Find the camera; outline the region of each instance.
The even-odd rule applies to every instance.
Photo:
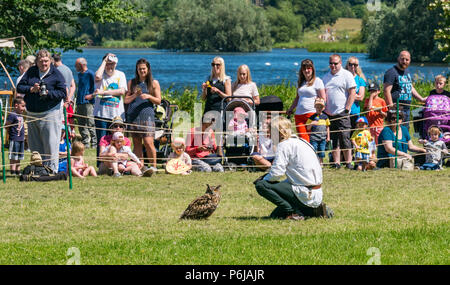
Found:
[[[39,80],[39,85],[40,89],[39,94],[41,97],[42,98],[46,98],[47,94],[48,96],[48,91],[47,86],[45,82],[41,80],[40,82]]]

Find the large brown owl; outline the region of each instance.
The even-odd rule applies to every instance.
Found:
[[[189,204],[187,208],[180,217],[180,219],[207,219],[217,208],[220,201],[221,195],[219,189],[222,185],[216,186],[212,186],[212,187],[207,184],[207,189],[205,194],[197,198]]]

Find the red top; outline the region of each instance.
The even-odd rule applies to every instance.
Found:
[[[110,145],[110,143],[112,139],[112,135],[105,135],[100,139],[99,146],[106,146]],[[124,145],[127,146],[131,147],[131,141],[126,137],[124,137]]]
[[[202,137],[202,132],[201,128],[191,128],[190,132],[187,136],[186,141],[186,151],[190,156],[192,158],[202,158],[206,156],[216,152],[217,148],[215,137],[213,130],[211,129],[205,133]],[[202,151],[197,148],[203,145],[208,146],[212,146],[212,149]]]
[[[388,112],[388,109],[386,103],[384,99],[379,97],[377,97],[373,99],[372,104],[372,109],[371,111],[367,113],[367,117],[369,124],[369,126],[373,126],[382,127],[384,124],[384,118],[378,110],[373,110],[373,109],[382,107],[381,111],[386,112]],[[365,107],[367,110],[369,99],[365,99]]]

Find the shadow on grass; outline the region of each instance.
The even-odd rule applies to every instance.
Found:
[[[230,219],[233,219],[243,221],[250,221],[267,220],[271,220],[273,219],[268,216],[261,217],[257,216],[242,216],[238,217],[230,217]]]

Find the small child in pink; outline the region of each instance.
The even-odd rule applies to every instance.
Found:
[[[234,109],[234,114],[233,119],[229,122],[227,130],[233,132],[234,135],[245,135],[248,130],[248,125],[245,119],[248,115],[242,107],[238,107]]]
[[[74,141],[71,153],[71,169],[72,173],[75,177],[84,178],[90,175],[96,177],[97,175],[95,168],[93,166],[89,166],[88,164],[84,162],[83,156],[84,154],[85,148],[84,144],[78,141]]]
[[[111,158],[110,160],[104,162],[108,168],[112,168],[114,173],[113,176],[116,177],[120,177],[122,173],[129,172],[133,175],[138,176],[142,176],[141,167],[142,169],[143,163],[139,159],[132,151],[130,147],[124,145],[124,137],[123,133],[119,132],[115,132],[112,137],[111,144],[105,148],[105,149],[102,153],[103,157]],[[127,158],[121,158],[120,154],[128,154]],[[128,161],[128,157],[132,159]]]

